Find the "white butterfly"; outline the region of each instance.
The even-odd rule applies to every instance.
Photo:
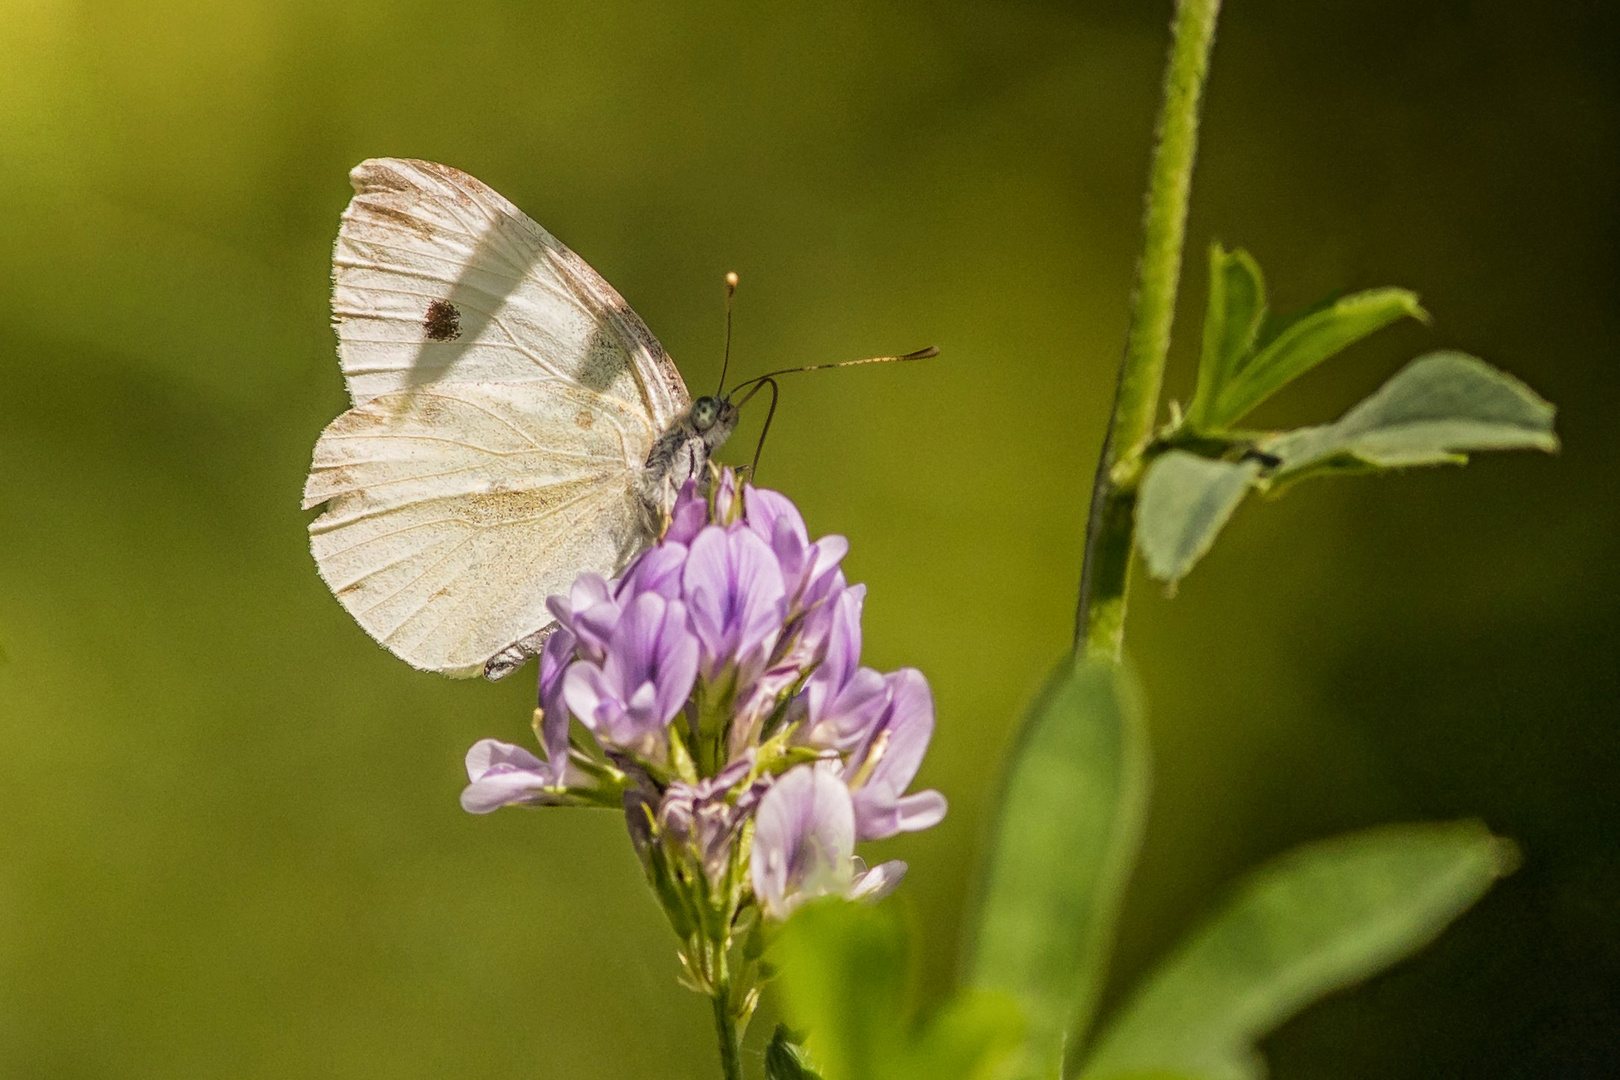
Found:
[[[737,407],[712,396],[693,402],[673,362],[625,301],[587,264],[496,192],[456,169],[423,161],[374,158],[349,175],[355,192],[335,242],[333,308],[341,365],[353,404],[319,436],[304,493],[304,507],[327,506],[308,528],[319,573],[342,604],[375,639],[413,666],[457,677],[505,674],[533,655],[554,623],[544,603],[587,570],[611,578],[650,540],[677,484],[701,472],[736,424]]]

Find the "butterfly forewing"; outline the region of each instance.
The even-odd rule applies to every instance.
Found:
[[[355,404],[388,392],[439,381],[506,382],[556,378],[645,410],[652,428],[661,433],[691,403],[677,370],[647,328],[612,287],[582,260],[499,194],[470,176],[443,165],[404,159],[371,159],[353,169],[350,178],[356,194],[344,214],[334,254],[333,310],[343,371]]]
[[[350,174],[357,194],[344,216],[334,258],[334,313],[342,365],[355,406],[327,427],[316,447],[304,506],[329,505],[310,527],[313,554],[333,593],[372,636],[414,666],[454,675],[477,675],[491,657],[550,623],[544,600],[585,571],[613,575],[647,539],[637,480],[652,443],[688,405],[688,394],[668,356],[621,297],[575,255],[491,189],[456,170],[425,162],[383,159],[364,162]]]

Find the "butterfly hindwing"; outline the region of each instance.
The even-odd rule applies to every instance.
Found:
[[[645,541],[642,511],[628,480],[635,462],[626,456],[626,431],[636,418],[590,407],[586,394],[543,384],[457,383],[379,397],[338,417],[318,440],[304,505],[328,507],[310,526],[312,548],[322,576],[339,600],[373,637],[414,666],[458,676],[479,674],[489,657],[552,621],[544,606],[547,595],[564,592],[583,567],[610,575]]]

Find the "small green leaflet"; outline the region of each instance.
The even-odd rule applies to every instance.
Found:
[[[1138,543],[1151,576],[1172,583],[1182,578],[1208,549],[1249,488],[1275,493],[1299,480],[1322,475],[1389,470],[1415,466],[1464,463],[1469,451],[1513,449],[1557,450],[1559,443],[1553,427],[1555,408],[1520,381],[1471,356],[1457,352],[1433,352],[1411,362],[1378,390],[1332,423],[1259,437],[1239,461],[1204,457],[1186,450],[1167,450],[1152,462],[1143,480],[1136,509]]]
[[[1085,1036],[1101,993],[1127,880],[1136,860],[1146,816],[1150,772],[1143,721],[1135,688],[1116,664],[1101,659],[1064,660],[1029,713],[1005,783],[987,864],[967,977],[970,985],[1011,995],[1021,1004],[1030,1024],[1024,1075],[1050,1080],[1058,1075],[1066,1046]]]
[[[1206,430],[1217,426],[1210,414],[1217,397],[1249,355],[1266,316],[1266,300],[1263,276],[1255,260],[1245,250],[1225,251],[1219,243],[1213,243],[1209,253],[1209,293],[1204,325],[1197,386],[1187,419],[1189,425],[1198,430]]]
[[[1424,946],[1517,865],[1517,849],[1475,821],[1382,827],[1301,847],[1247,877],[1232,898],[1145,981],[1106,1030],[1089,1057],[1082,1075],[1087,1080],[1144,1075],[1156,1070],[1188,1072],[1221,1080],[1259,1080],[1265,1073],[1255,1042],[1309,1004],[1386,968]]]
[[[1373,289],[1340,298],[1300,314],[1267,339],[1260,338],[1266,312],[1265,287],[1259,267],[1246,251],[1227,252],[1215,243],[1210,251],[1210,291],[1205,321],[1197,387],[1187,415],[1188,426],[1197,431],[1223,431],[1278,390],[1352,344],[1403,317],[1428,319],[1413,292],[1396,288]]]
[[[800,1040],[783,1024],[778,1024],[765,1052],[765,1080],[822,1080],[821,1076],[812,1067],[803,1048],[798,1044]]]
[[[1015,1002],[1003,995],[961,990],[921,1021],[907,1015],[909,935],[892,908],[855,903],[835,898],[806,903],[786,924],[772,947],[785,1012],[796,1029],[806,1031],[806,1048],[824,1080],[997,1080],[1022,1043],[1023,1021]],[[811,1080],[803,1054],[787,1054],[784,1046],[771,1080]]]
[[[1232,462],[1204,457],[1176,449],[1157,459],[1144,479],[1138,505],[1138,543],[1151,576],[1172,583],[1178,580],[1209,550],[1215,538],[1261,473],[1259,461]]]
[[[1225,251],[1219,243],[1212,243],[1209,254],[1209,292],[1205,317],[1196,391],[1188,412],[1187,423],[1199,431],[1215,428],[1211,413],[1216,398],[1249,355],[1262,327],[1267,311],[1263,276],[1255,260],[1245,250]]]
[[[1513,449],[1558,450],[1559,443],[1553,429],[1555,408],[1520,381],[1465,353],[1435,352],[1412,361],[1378,390],[1332,424],[1303,428],[1264,440],[1259,449],[1281,461],[1266,479],[1271,485],[1326,471],[1359,471],[1466,462],[1465,451]]]

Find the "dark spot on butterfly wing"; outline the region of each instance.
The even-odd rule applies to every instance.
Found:
[[[450,341],[461,336],[460,312],[454,304],[445,300],[434,300],[428,307],[423,323],[428,340],[435,341]]]

